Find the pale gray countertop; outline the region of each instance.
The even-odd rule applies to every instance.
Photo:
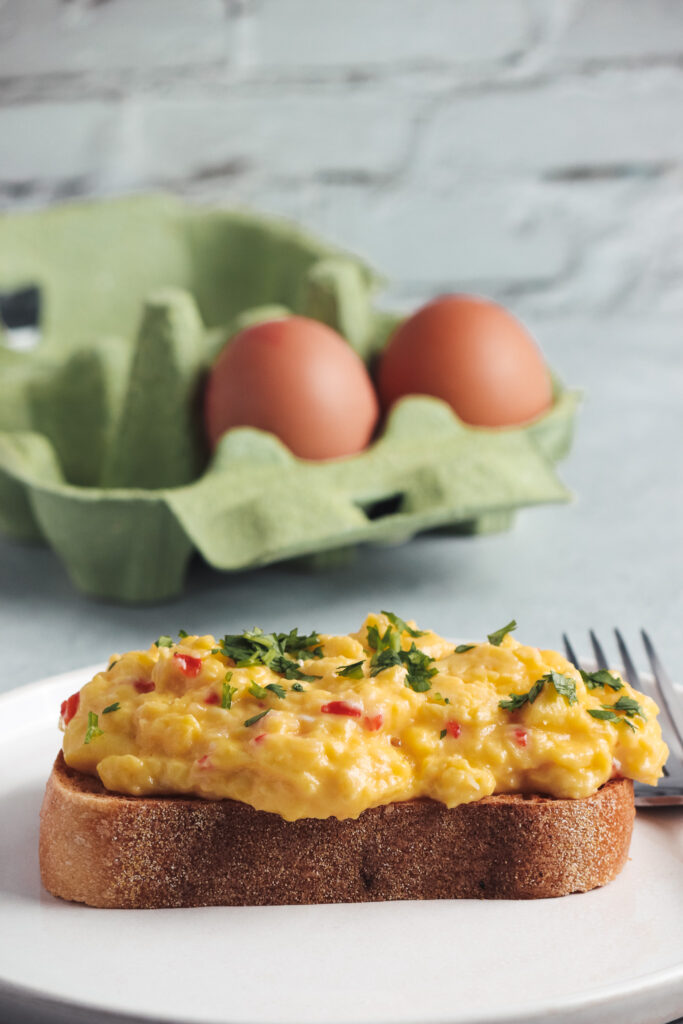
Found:
[[[512,532],[473,538],[424,536],[398,548],[364,548],[351,564],[317,575],[286,565],[226,576],[198,564],[191,568],[186,594],[179,600],[155,606],[129,607],[88,600],[74,590],[51,551],[0,540],[0,611],[4,644],[0,661],[0,690],[83,665],[105,660],[110,653],[148,645],[153,637],[179,629],[220,633],[260,625],[268,629],[294,626],[332,632],[357,628],[367,611],[387,607],[451,636],[474,639],[516,617],[520,639],[543,646],[558,646],[565,629],[585,651],[589,626],[610,641],[610,631],[617,623],[638,650],[637,629],[646,625],[674,673],[681,657],[683,538],[683,341],[679,322],[675,318],[653,320],[547,321],[532,324],[550,362],[568,384],[585,392],[574,448],[560,472],[577,497],[573,504],[522,510]]]
[[[575,446],[560,472],[577,497],[572,505],[522,511],[512,532],[476,538],[426,536],[400,548],[364,549],[353,563],[324,574],[310,574],[286,565],[226,577],[196,564],[192,569],[186,594],[180,600],[155,607],[124,607],[87,600],[72,588],[58,561],[48,550],[0,541],[1,690],[90,663],[104,662],[110,653],[146,645],[158,635],[179,629],[220,633],[259,624],[271,630],[297,626],[335,632],[357,628],[369,609],[389,608],[451,636],[474,639],[516,617],[521,639],[543,646],[559,646],[564,629],[586,651],[589,626],[610,642],[610,629],[617,623],[633,642],[641,665],[645,664],[636,639],[641,624],[650,629],[665,661],[680,680],[682,619],[683,483],[681,444],[683,437],[683,340],[679,323],[674,320],[540,322],[534,325],[550,362],[569,385],[585,391]],[[10,1013],[13,1024],[35,1024],[40,1018],[27,1009]]]

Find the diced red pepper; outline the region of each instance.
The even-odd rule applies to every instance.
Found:
[[[368,731],[376,731],[380,729],[383,723],[383,716],[381,712],[373,716],[366,716],[364,719],[363,724]]]
[[[208,769],[212,767],[210,759],[208,755],[205,755],[197,760],[197,766],[202,769]]]
[[[525,729],[518,728],[514,730],[514,735],[516,743],[521,747],[527,747],[527,733]]]
[[[137,692],[142,693],[146,693],[155,690],[155,683],[149,679],[142,678],[135,680],[133,685]]]
[[[61,703],[60,713],[64,723],[64,725],[68,725],[77,712],[80,701],[80,692],[76,692],[64,701]]]
[[[456,739],[460,736],[461,732],[461,728],[460,723],[454,720],[449,720],[446,724],[446,729],[448,733],[451,737]]]
[[[184,674],[190,678],[196,677],[202,669],[202,660],[203,659],[175,652],[173,656],[178,663],[181,670]]]
[[[320,712],[339,715],[344,715],[352,717],[360,717],[363,709],[344,700],[335,700],[322,705]]]
[[[207,694],[205,698],[205,703],[209,705],[214,705],[219,703],[220,699],[218,694],[214,691]]]

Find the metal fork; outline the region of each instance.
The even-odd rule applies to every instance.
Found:
[[[664,777],[656,787],[634,782],[635,801],[638,806],[655,806],[683,804],[683,703],[670,678],[664,669],[648,634],[641,629],[641,636],[652,671],[652,677],[639,675],[620,631],[615,629],[615,637],[623,665],[623,674],[631,686],[653,698],[660,708],[659,720],[663,737],[669,748],[669,757],[664,768]],[[610,668],[604,651],[593,630],[589,633],[598,669]],[[564,645],[568,659],[578,668],[589,670],[595,666],[580,663],[567,635],[563,634]]]

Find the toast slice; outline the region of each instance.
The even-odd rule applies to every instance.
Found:
[[[412,899],[463,898],[530,899],[586,891],[614,879],[626,862],[635,813],[631,780],[611,780],[589,798],[573,799],[499,794],[451,809],[428,798],[370,808],[355,819],[301,819],[293,822],[233,800],[212,801],[194,797],[131,797],[108,792],[97,779],[68,768],[60,751],[49,779],[41,813],[40,862],[43,884],[55,896],[101,908],[147,908],[234,905],[304,904]]]

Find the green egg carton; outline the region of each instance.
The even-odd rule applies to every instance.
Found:
[[[372,296],[380,281],[368,265],[279,221],[243,212],[192,207],[164,195],[60,206],[36,213],[0,216],[0,294],[36,286],[41,304],[40,341],[35,348],[20,352],[0,326],[0,529],[15,539],[50,543],[78,588],[93,596],[132,602],[156,601],[181,593],[189,557],[196,550],[214,567],[228,572],[288,559],[325,559],[363,542],[396,543],[432,527],[469,532],[506,528],[519,507],[569,499],[553,465],[570,446],[577,397],[556,383],[553,409],[529,426],[500,430],[468,428],[438,399],[414,396],[397,403],[372,447],[353,457],[318,464],[298,459],[272,435],[246,427],[228,431],[211,457],[201,431],[201,392],[208,369],[228,337],[245,325],[288,312],[314,317],[336,328],[368,363],[373,359],[400,318],[373,309]]]

